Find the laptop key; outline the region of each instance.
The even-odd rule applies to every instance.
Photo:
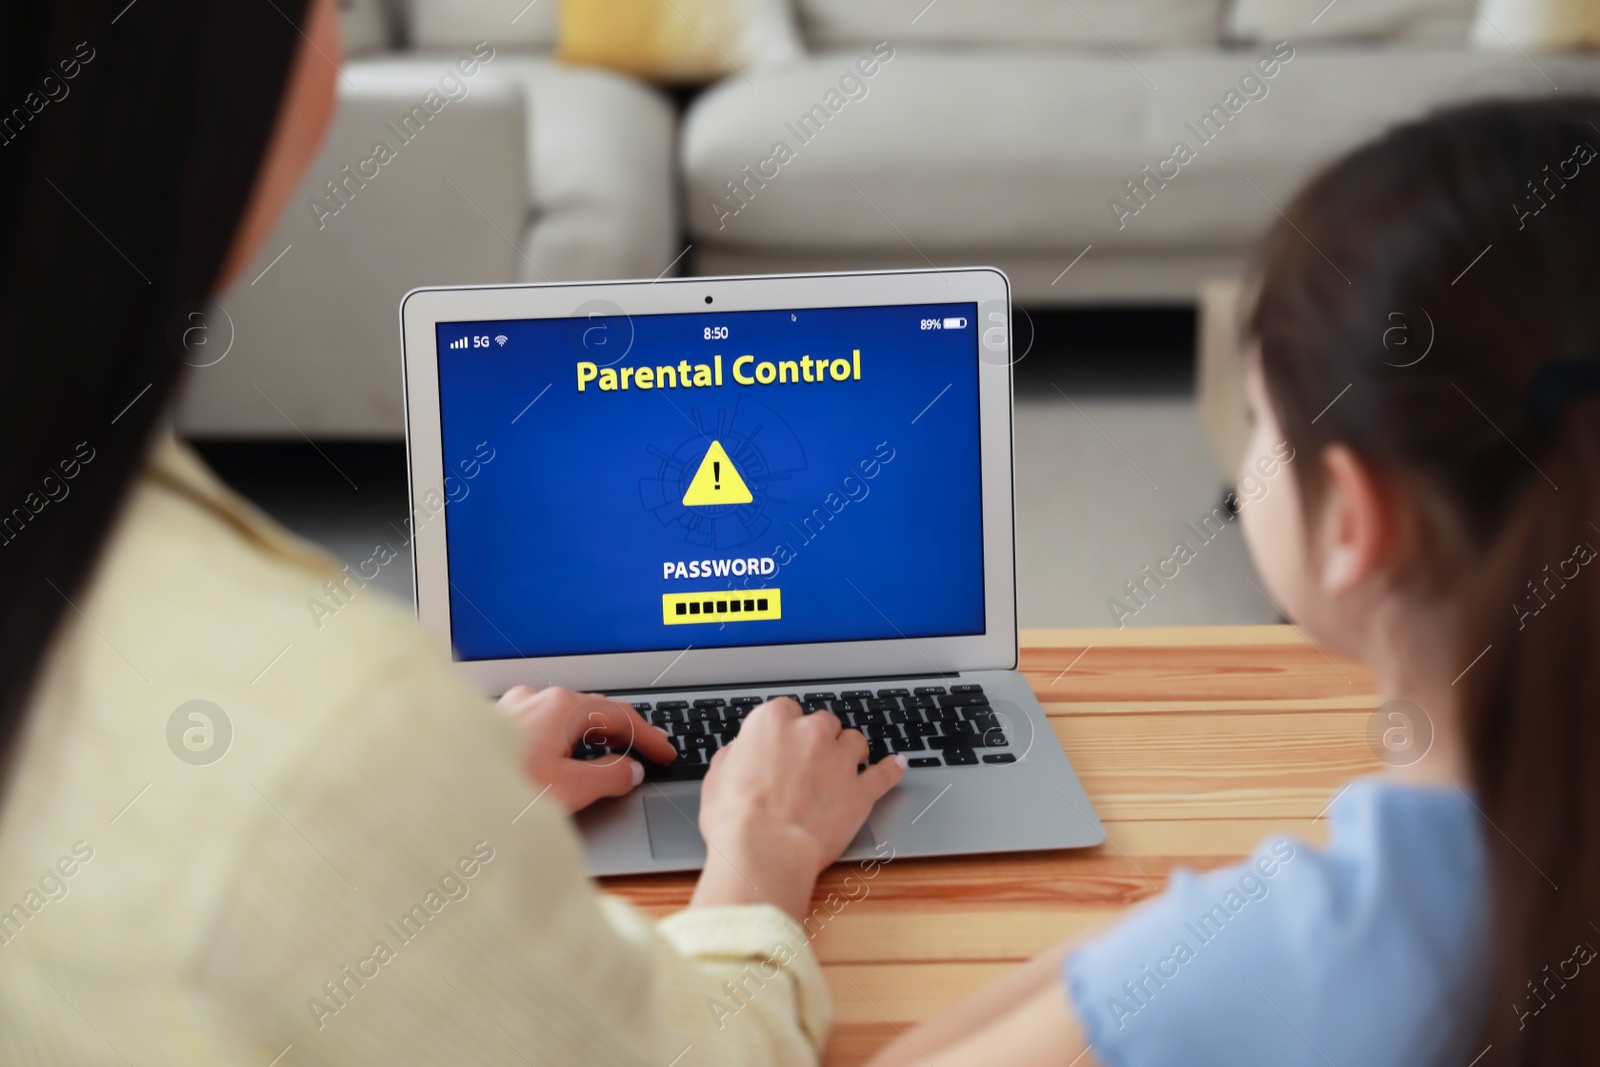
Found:
[[[882,740],[871,740],[869,743],[869,762],[876,763],[887,757],[891,753],[887,742]]]
[[[803,714],[810,714],[819,711],[830,711],[829,702],[824,700],[813,700],[809,698],[802,702],[801,706]]]
[[[657,710],[670,711],[679,711],[689,708],[688,702],[683,700],[672,700],[670,701],[657,701],[656,706]]]
[[[1009,741],[1002,730],[997,727],[985,730],[982,735],[985,747],[1004,747],[1008,745]]]
[[[982,756],[983,763],[994,764],[1007,764],[1016,762],[1016,756],[1012,753],[993,753]]]
[[[799,703],[801,698],[798,694],[791,693],[785,694],[772,694],[767,697],[767,701],[773,701],[781,699],[789,699]]]
[[[890,745],[893,751],[897,753],[916,751],[925,751],[927,746],[921,737],[913,737],[903,738],[890,738]]]
[[[877,696],[880,698],[898,698],[911,695],[906,688],[885,688],[877,690]]]
[[[644,762],[646,782],[688,781],[697,780],[704,777],[708,769],[708,764],[700,758],[698,751],[692,751],[667,764],[658,764],[648,761]]]
[[[643,713],[651,711],[652,705],[648,702],[635,702],[631,705],[635,710]]]
[[[726,701],[722,698],[698,698],[693,701],[693,707],[698,708],[719,708],[726,705]]]
[[[903,698],[901,702],[903,707],[910,709],[925,709],[937,706],[936,701],[936,697],[928,695],[922,695]]]
[[[908,759],[908,765],[913,768],[918,768],[937,767],[942,765],[942,761],[936,757],[920,757]]]
[[[859,690],[846,690],[841,693],[841,698],[847,700],[862,700],[872,698],[875,694],[870,690],[857,689]]]
[[[816,701],[831,701],[837,699],[836,694],[832,692],[809,692],[804,695],[807,702]]]
[[[944,751],[944,759],[946,764],[950,766],[967,766],[979,764],[978,755],[971,748],[949,748]]]
[[[977,684],[961,684],[951,686],[951,692],[956,694],[969,693],[983,693],[982,686]]]
[[[886,724],[870,724],[862,730],[870,740],[881,739],[892,740],[900,738],[902,734],[898,726]]]
[[[733,697],[729,702],[731,706],[738,707],[754,707],[764,702],[762,697],[753,695]]]
[[[919,723],[923,721],[922,711],[915,709],[909,710],[898,710],[890,712],[889,718],[891,723],[902,724]]]
[[[997,717],[990,711],[986,709],[965,709],[966,713],[965,720],[973,724],[980,732],[998,728],[1000,724]]]
[[[940,707],[956,707],[987,706],[988,698],[981,694],[948,694],[934,698]]]
[[[944,686],[924,686],[914,688],[914,694],[918,696],[933,696],[943,694],[947,691]]]
[[[921,722],[916,722],[906,725],[905,730],[908,736],[922,737],[939,736],[940,728],[937,723]]]

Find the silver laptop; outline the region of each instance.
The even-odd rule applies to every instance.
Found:
[[[750,708],[777,695],[794,696],[808,713],[827,710],[868,736],[873,761],[902,752],[911,766],[902,783],[879,802],[845,858],[1061,849],[1100,843],[1104,831],[1018,665],[1014,561],[1009,282],[997,269],[979,269],[420,289],[401,303],[417,608],[423,626],[448,642],[464,673],[487,693],[557,684],[622,699],[671,733],[680,755],[627,797],[597,803],[579,817],[591,870],[598,875],[699,868],[706,852],[696,825],[700,783],[712,753],[733,741]],[[582,758],[617,759],[617,753],[580,744]]]

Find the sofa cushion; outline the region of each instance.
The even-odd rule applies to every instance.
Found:
[[[520,84],[527,100],[530,197],[534,213],[529,241],[517,266],[526,281],[656,277],[678,254],[674,167],[675,110],[663,95],[631,78],[605,70],[567,66],[548,58],[513,55],[501,52],[490,66],[496,76]]]
[[[525,49],[548,50],[555,46],[558,35],[558,0],[410,0],[409,44],[416,49],[451,48],[487,41],[499,49]]]
[[[1238,247],[1253,240],[1280,206],[1316,166],[1396,121],[1469,96],[1551,93],[1550,79],[1569,92],[1600,86],[1600,60],[1541,56],[1538,69],[1516,54],[1400,48],[1303,50],[1259,82],[1267,93],[1228,118],[1208,144],[1187,126],[1214,112],[1255,68],[1258,51],[1118,55],[901,51],[819,127],[816,107],[859,59],[853,52],[818,55],[794,70],[764,76],[758,90],[735,78],[697,99],[685,117],[681,148],[687,229],[698,244],[727,248],[894,249],[948,264],[977,248],[1064,249],[1074,254],[1092,241],[1101,252],[1138,247]],[[1161,188],[1142,169],[1160,169],[1182,138],[1195,153]],[[1129,194],[1127,182],[1150,182],[1147,207]],[[1137,214],[1120,218],[1112,206],[1118,199]]]
[[[802,30],[813,47],[840,47],[887,40],[896,44],[933,43],[948,45],[1046,47],[1065,45],[1106,49],[1115,46],[1199,46],[1215,44],[1219,38],[1223,0],[1029,0],[797,0]]]
[[[1332,41],[1356,41],[1429,42],[1459,44],[1465,41],[1474,15],[1474,0],[1327,0],[1232,0],[1227,19],[1226,34],[1230,40],[1263,42],[1287,39],[1295,42]]]

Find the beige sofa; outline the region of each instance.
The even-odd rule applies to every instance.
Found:
[[[555,60],[556,0],[350,0],[340,115],[299,199],[251,269],[219,302],[208,350],[185,356],[198,365],[179,420],[190,433],[226,436],[397,437],[403,430],[396,307],[405,290],[427,284],[986,264],[1008,271],[1019,303],[1031,305],[1193,303],[1202,278],[1236,275],[1253,241],[1304,177],[1339,151],[1395,122],[1472,96],[1600,89],[1600,59],[1468,47],[1475,0],[863,0],[794,0],[804,60],[726,78],[680,108],[660,90],[613,71],[566,67]],[[481,41],[494,54],[370,182],[353,185],[347,175]],[[308,205],[339,202],[332,182],[349,202],[329,219]]]
[[[1320,163],[1394,122],[1467,97],[1600,87],[1600,59],[1525,55],[1511,49],[1468,48],[1474,0],[1319,0],[1103,0],[939,0],[913,19],[928,0],[797,0],[812,57],[794,69],[725,80],[690,106],[682,128],[683,213],[698,273],[727,273],[988,262],[1008,271],[1018,301],[1034,304],[1193,302],[1201,278],[1234,273],[1275,210]],[[891,42],[895,56],[804,145],[796,125],[878,40]],[[770,156],[776,139],[793,143],[795,157],[761,188],[742,169]],[[1179,142],[1187,144],[1191,160],[1174,158]]]

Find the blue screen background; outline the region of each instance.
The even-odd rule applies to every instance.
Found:
[[[984,606],[976,306],[965,304],[448,323],[437,325],[444,463],[456,486],[446,507],[452,636],[458,658],[476,659],[974,634],[984,633]],[[782,619],[666,625],[662,620],[662,593],[763,587],[781,589]],[[577,392],[579,360],[613,368],[708,363],[722,355],[723,386],[600,392],[594,380]],[[861,352],[862,380],[740,386],[731,375],[733,360],[748,353],[760,361],[848,358]],[[713,440],[720,441],[755,499],[746,504],[687,507],[680,501]],[[765,578],[664,579],[663,562],[772,556],[778,568]],[[924,331],[921,320],[965,316],[966,329]],[[491,337],[486,347],[448,348],[462,337]],[[726,340],[704,339],[712,327],[727,327]]]

